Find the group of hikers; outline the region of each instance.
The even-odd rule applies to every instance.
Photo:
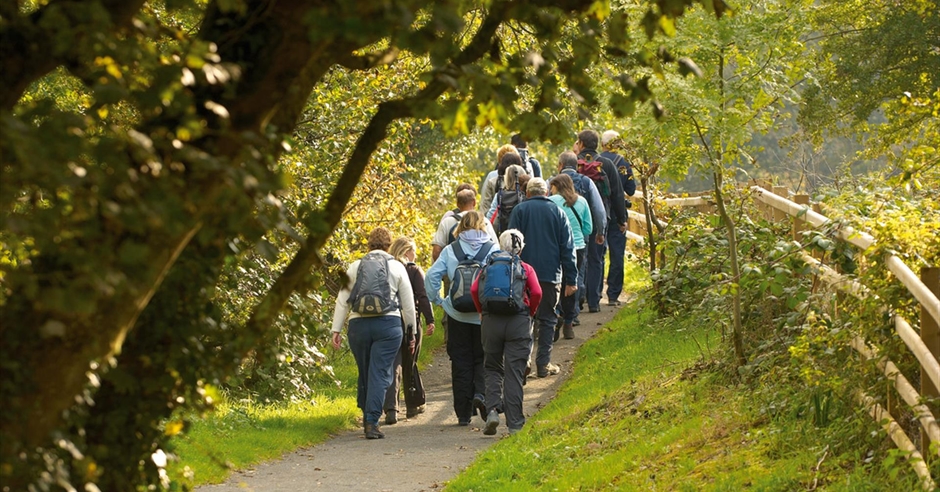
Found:
[[[580,132],[571,150],[559,155],[556,174],[546,181],[540,162],[528,154],[526,142],[518,135],[497,150],[497,167],[483,179],[479,204],[475,187],[465,183],[456,187],[456,208],[444,214],[432,240],[432,265],[425,275],[415,263],[416,243],[408,237],[393,239],[386,227],[375,228],[368,237],[368,253],[347,268],[348,284],[338,293],[332,324],[332,345],[341,348],[343,324],[348,324],[348,343],[358,366],[357,403],[362,412],[366,439],[384,438],[378,424],[384,412],[386,425],[397,424],[400,388],[404,395],[407,419],[425,412],[425,393],[416,364],[423,337],[435,333],[432,303],[443,307],[446,349],[450,358],[454,409],[459,426],[469,425],[475,413],[484,420],[483,434],[495,435],[503,414],[510,435],[524,427],[523,388],[528,377],[544,378],[560,373],[559,366],[551,362],[552,347],[560,338],[573,339],[581,310],[600,312],[603,298],[605,256],[609,257],[606,294],[608,307],[621,305],[629,198],[636,190],[631,164],[616,151],[624,149],[619,134],[611,129],[602,134],[589,130]],[[424,316],[424,334],[418,326]]]

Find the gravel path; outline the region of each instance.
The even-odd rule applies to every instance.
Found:
[[[414,419],[405,419],[403,410],[396,425],[381,427],[387,438],[379,440],[365,440],[361,429],[342,433],[323,443],[288,454],[279,460],[265,463],[233,474],[225,484],[200,487],[196,491],[213,492],[338,490],[402,492],[438,490],[471,463],[476,454],[502,438],[509,438],[504,419],[496,436],[483,436],[482,431],[483,421],[476,416],[468,427],[458,426],[453,412],[450,381],[450,362],[442,349],[422,374],[427,391],[427,411]],[[575,328],[575,340],[560,340],[554,345],[552,360],[561,367],[561,374],[542,379],[530,377],[525,388],[524,412],[528,420],[553,397],[564,380],[571,375],[574,356],[579,346],[612,318],[618,308],[603,305],[600,313],[581,313],[582,324]]]

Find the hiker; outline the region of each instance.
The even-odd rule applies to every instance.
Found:
[[[342,340],[342,327],[348,316],[348,342],[358,367],[357,396],[357,406],[362,410],[365,438],[370,439],[382,439],[385,435],[378,428],[386,392],[392,380],[394,359],[405,338],[408,350],[413,352],[415,345],[415,301],[405,266],[386,252],[392,242],[390,232],[384,227],[378,227],[371,232],[368,238],[369,253],[352,263],[347,270],[348,283],[338,292],[332,323],[332,346],[339,350]]]
[[[613,177],[618,175],[613,163],[598,152],[599,140],[598,134],[592,130],[584,130],[579,133],[573,149],[578,159],[578,172],[591,178],[600,193],[605,210],[606,220],[602,227],[596,227],[592,238],[587,241],[587,256],[585,272],[586,299],[590,312],[599,312],[604,273],[604,258],[607,248],[605,238],[609,227],[626,227],[626,216],[623,191],[620,180]]]
[[[502,179],[507,166],[501,165],[504,156],[508,153],[518,154],[515,147],[509,144],[500,147],[497,151],[497,164],[494,170],[489,172],[484,179],[481,185],[481,200],[479,204],[481,213],[485,213],[491,205],[495,197],[496,193],[502,186]]]
[[[517,133],[511,136],[511,144],[515,147],[523,162],[526,170],[526,174],[533,177],[542,177],[541,166],[538,160],[537,160],[529,154],[527,146],[527,141],[523,139],[522,135]]]
[[[579,272],[584,268],[584,262],[586,246],[585,238],[589,236],[593,229],[593,221],[587,201],[575,191],[571,177],[564,173],[560,173],[551,179],[550,186],[551,195],[549,199],[565,212],[572,227],[574,249],[576,254],[576,266]],[[555,324],[554,342],[558,340],[560,329],[563,328],[565,339],[574,339],[573,327],[579,312],[577,300],[579,296],[571,296],[569,302],[564,302],[567,297],[563,297],[560,308],[564,318]]]
[[[476,193],[470,184],[465,184],[466,188],[458,190],[456,194],[456,209],[447,212],[442,218],[432,239],[432,261],[436,261],[444,247],[453,242],[455,237],[456,227],[461,218],[469,211],[476,209]],[[491,224],[487,222],[485,230],[495,244],[498,237]]]
[[[558,374],[561,368],[551,362],[554,329],[557,318],[555,312],[558,296],[558,285],[563,284],[562,296],[573,296],[577,293],[576,279],[577,275],[571,227],[565,214],[547,197],[548,187],[543,178],[531,178],[527,185],[527,199],[515,207],[510,219],[510,229],[519,230],[531,246],[521,252],[521,259],[533,267],[538,277],[542,295],[537,311],[537,329],[534,336],[537,340],[536,375],[542,377]]]
[[[620,306],[619,297],[623,290],[624,274],[624,260],[626,240],[627,221],[619,225],[612,221],[607,227],[607,241],[609,261],[607,280],[607,294],[609,306]],[[629,198],[635,194],[636,186],[631,163],[616,151],[624,148],[620,134],[613,130],[606,130],[601,137],[601,145],[604,151],[600,155],[610,160],[617,171],[614,179],[619,179],[625,196],[624,205],[624,214],[627,220],[629,216],[627,210],[631,205]]]
[[[414,351],[409,350],[407,337],[403,337],[403,342],[395,359],[395,368],[393,380],[386,393],[384,406],[385,412],[385,425],[397,424],[399,386],[404,383],[404,397],[406,408],[406,417],[410,419],[425,411],[426,405],[425,390],[416,364],[421,350],[422,332],[419,328],[414,330]],[[424,273],[420,267],[415,264],[416,244],[410,237],[398,237],[392,243],[388,251],[395,259],[404,264],[414,296],[416,313],[416,322],[420,323],[420,316],[424,316],[427,337],[433,335],[435,329],[433,312],[424,285]],[[404,332],[405,325],[403,321],[402,326]]]
[[[509,218],[514,207],[525,199],[525,189],[521,187],[521,177],[526,176],[525,170],[520,164],[521,160],[518,155],[509,153],[503,156],[503,163],[507,164],[503,179],[503,185],[498,191],[485,216],[492,223],[497,234],[508,229]]]
[[[441,306],[445,313],[448,332],[446,348],[451,361],[453,405],[459,426],[468,426],[475,411],[479,413],[481,418],[485,418],[483,352],[480,330],[480,318],[476,310],[470,291],[474,277],[496,247],[486,230],[488,223],[480,212],[471,210],[464,213],[456,229],[457,240],[444,247],[440,255],[427,272],[425,285],[430,301]],[[445,297],[441,297],[441,283],[445,276],[452,283]]]
[[[559,155],[558,164],[558,175],[567,175],[572,181],[576,192],[586,200],[591,212],[593,229],[590,235],[584,239],[586,244],[596,240],[594,232],[600,230],[605,230],[607,221],[605,209],[599,192],[593,181],[577,172],[578,159],[576,154],[570,150]],[[578,271],[578,283],[577,314],[583,309],[586,298],[585,273],[586,269],[587,249],[586,245],[585,253],[585,259]],[[572,324],[581,324],[576,314]]]
[[[526,421],[523,412],[523,389],[532,342],[531,320],[536,313],[542,294],[537,275],[533,268],[518,257],[524,247],[524,236],[519,230],[509,229],[500,234],[500,251],[491,255],[486,266],[474,282],[471,290],[477,310],[481,313],[481,335],[484,353],[486,418],[483,434],[494,435],[500,422],[499,414],[504,412],[510,435],[521,430]]]

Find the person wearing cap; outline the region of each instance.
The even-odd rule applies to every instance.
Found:
[[[538,277],[542,295],[536,312],[537,340],[536,366],[538,378],[560,373],[560,368],[551,361],[555,325],[557,320],[555,309],[558,299],[559,284],[563,285],[563,296],[574,296],[577,291],[577,274],[572,229],[566,214],[547,197],[548,187],[543,178],[531,178],[526,187],[527,199],[513,209],[510,219],[509,228],[519,230],[529,243],[538,246],[522,250],[521,259],[532,266]]]
[[[607,229],[607,240],[610,263],[607,276],[607,294],[609,306],[617,306],[621,304],[619,297],[623,290],[624,274],[624,259],[626,243],[626,234],[627,224],[617,225],[610,223]],[[636,190],[636,186],[631,163],[615,151],[624,149],[620,134],[613,130],[606,130],[601,137],[601,144],[603,151],[600,156],[610,159],[617,171],[616,177],[619,178],[623,191],[628,196],[633,196]],[[625,197],[624,204],[624,216],[628,217],[627,209],[631,206],[630,198]]]
[[[494,435],[500,422],[499,414],[504,412],[510,435],[521,430],[526,421],[523,411],[523,388],[532,342],[531,318],[535,316],[542,296],[542,292],[536,272],[527,262],[519,261],[525,275],[525,285],[522,296],[523,304],[516,313],[505,314],[489,312],[480,299],[479,275],[473,283],[471,291],[476,308],[481,313],[481,334],[484,356],[485,396],[487,415],[483,434]],[[515,229],[508,229],[501,234],[499,240],[500,249],[514,256],[520,255],[525,245],[523,233]]]

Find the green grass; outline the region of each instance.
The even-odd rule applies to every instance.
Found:
[[[357,369],[352,355],[346,347],[339,351],[325,348],[338,385],[325,376],[309,401],[265,405],[253,402],[224,402],[217,407],[216,411],[202,418],[195,418],[185,433],[175,437],[170,445],[180,460],[170,463],[169,472],[174,481],[191,487],[205,484],[220,483],[226,480],[233,470],[244,469],[264,461],[274,459],[294,450],[322,442],[338,432],[354,428],[361,413],[356,406],[356,387]],[[443,327],[437,322],[434,336],[423,339],[418,369],[425,367],[433,359],[433,354],[443,343]],[[441,312],[436,308],[436,317],[440,320]]]

